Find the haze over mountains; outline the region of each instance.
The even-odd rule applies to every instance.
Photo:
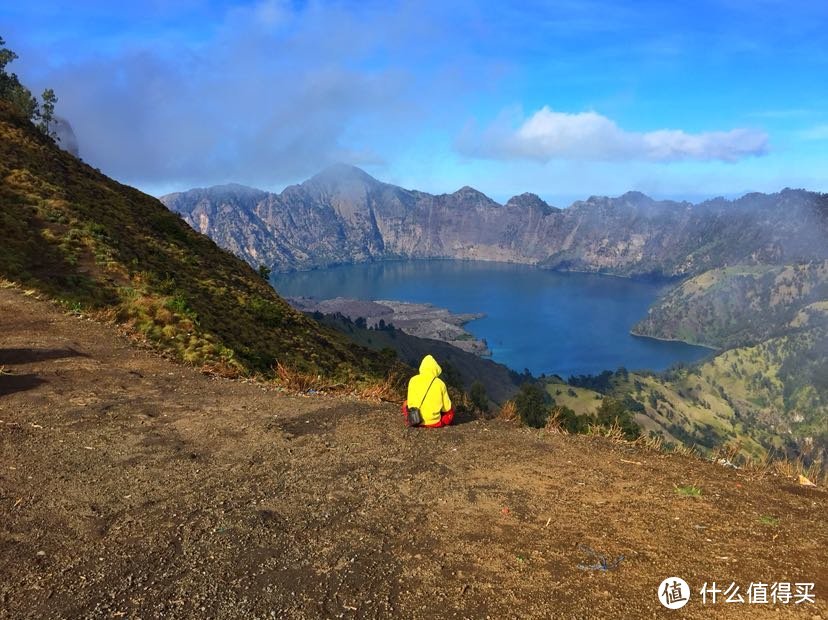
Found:
[[[226,185],[165,195],[160,200],[194,227],[254,266],[264,264],[278,270],[305,269],[388,258],[448,258],[511,261],[558,269],[628,275],[687,276],[727,264],[785,263],[828,258],[828,195],[787,188],[776,194],[748,194],[737,200],[715,199],[696,205],[687,202],[657,201],[635,191],[615,198],[593,197],[564,209],[554,208],[532,193],[515,196],[502,205],[469,186],[450,194],[434,195],[381,182],[357,168],[338,164],[277,194],[237,185]]]

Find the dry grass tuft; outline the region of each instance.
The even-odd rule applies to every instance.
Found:
[[[694,458],[700,458],[701,454],[696,446],[696,445],[689,446],[682,444],[678,444],[670,451],[674,454],[676,454]]]
[[[278,383],[283,387],[291,391],[304,392],[311,390],[320,390],[324,387],[321,376],[303,372],[291,369],[277,361],[274,371]]]
[[[392,371],[388,373],[383,381],[373,383],[369,384],[360,391],[358,395],[360,398],[378,400],[389,402],[400,402],[403,389],[405,377],[400,373]]]
[[[497,418],[504,421],[510,422],[518,419],[517,409],[515,403],[511,400],[507,400],[501,407],[498,413]]]
[[[715,462],[736,466],[740,460],[740,454],[742,450],[742,443],[738,441],[733,441],[720,446],[713,451],[711,455],[711,460]]]
[[[604,437],[615,443],[632,443],[625,435],[623,430],[615,419],[610,426],[589,424],[587,431],[588,435]]]
[[[553,407],[547,420],[544,430],[552,434],[570,434],[563,426],[562,422],[561,409],[556,407]]]
[[[206,375],[232,379],[237,379],[243,376],[239,366],[222,359],[217,361],[209,362],[202,365],[199,369],[201,373]]]
[[[822,461],[816,461],[806,464],[802,456],[794,459],[783,456],[774,456],[770,451],[759,458],[751,458],[743,453],[741,444],[737,442],[732,442],[720,447],[711,453],[710,460],[719,464],[732,467],[741,471],[750,479],[761,479],[771,476],[796,479],[801,475],[819,486],[828,486],[828,471],[823,466]]]
[[[744,459],[740,467],[749,479],[761,479],[774,473],[775,467],[775,463],[771,453],[767,452],[762,458],[756,459]]]
[[[803,476],[818,486],[824,487],[828,485],[828,469],[823,468],[822,461],[814,461],[810,465],[806,465],[801,455],[798,459],[779,458],[772,461],[771,470],[774,474],[787,478],[798,479],[800,475]]]
[[[633,442],[633,444],[648,451],[663,452],[664,450],[664,441],[661,435],[650,436],[648,435],[642,435]]]

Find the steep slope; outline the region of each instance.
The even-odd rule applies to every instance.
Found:
[[[725,265],[792,262],[828,258],[828,196],[799,190],[785,190],[774,195],[750,194],[732,202],[720,199],[698,204],[655,201],[635,191],[616,198],[592,197],[563,210],[552,208],[536,196],[522,194],[501,205],[468,186],[451,194],[433,195],[382,183],[356,168],[339,165],[326,170],[302,184],[288,187],[281,194],[237,193],[229,196],[224,188],[194,190],[162,197],[162,201],[194,227],[255,266],[263,264],[282,270],[310,268],[388,258],[448,258],[511,261],[564,269],[635,275],[687,276]]]
[[[134,332],[189,362],[228,372],[268,371],[278,362],[291,368],[356,379],[385,373],[382,360],[373,352],[354,346],[344,338],[291,309],[251,268],[190,227],[155,199],[111,180],[62,150],[0,101],[0,277],[38,289],[78,311],[94,311],[119,320]],[[239,199],[254,199],[262,193],[229,186],[223,194]]]
[[[609,396],[623,402],[645,434],[660,436],[665,440],[712,451],[727,445],[751,459],[782,455],[825,466],[828,461],[828,303],[816,302],[797,313],[789,332],[751,345],[727,349],[703,362],[691,366],[681,365],[662,373],[607,371],[597,376],[571,379],[569,387],[554,379],[546,381],[546,388],[557,404],[571,408],[578,414],[594,415],[602,398]]]

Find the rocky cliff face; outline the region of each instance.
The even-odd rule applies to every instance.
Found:
[[[733,202],[719,199],[697,205],[652,199],[634,191],[616,198],[592,197],[562,210],[552,207],[533,194],[521,194],[501,205],[469,186],[451,194],[433,195],[380,182],[359,169],[340,165],[326,170],[307,181],[274,194],[234,185],[171,194],[160,199],[171,209],[180,213],[191,225],[253,265],[265,264],[277,270],[304,269],[387,258],[446,258],[494,260],[535,264],[552,268],[630,275],[685,276],[728,264],[784,263],[828,258],[828,196],[799,190],[785,190],[774,195],[749,194]]]

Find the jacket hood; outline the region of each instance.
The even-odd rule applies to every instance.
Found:
[[[442,370],[438,363],[431,355],[428,355],[423,358],[419,368],[419,373],[431,377],[437,377],[441,374]]]

